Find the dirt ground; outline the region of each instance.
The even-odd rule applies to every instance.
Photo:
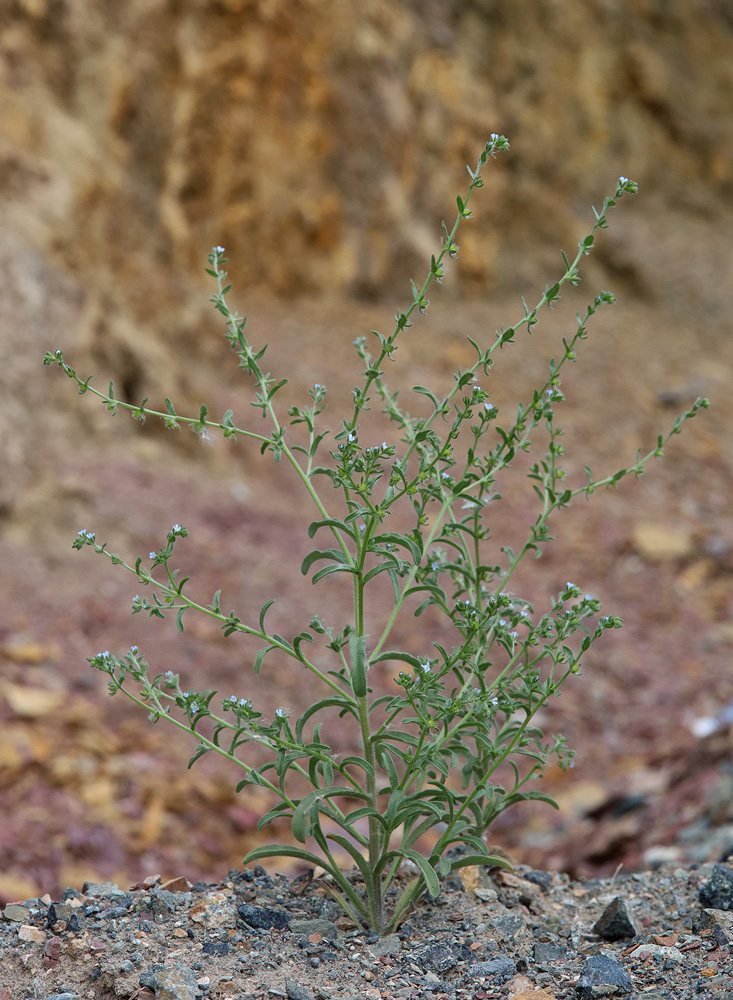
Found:
[[[349,612],[340,586],[312,585],[298,572],[312,515],[288,472],[239,443],[213,442],[101,414],[88,435],[56,450],[45,475],[24,497],[23,516],[12,519],[0,539],[3,567],[0,604],[0,897],[8,901],[107,878],[128,885],[154,872],[217,881],[255,844],[287,835],[285,830],[256,832],[256,820],[268,803],[258,791],[233,792],[239,776],[209,757],[187,772],[191,744],[177,732],[150,725],[135,705],[106,697],[104,682],[84,661],[103,648],[120,653],[136,642],[156,672],[172,669],[202,687],[251,698],[267,714],[283,703],[296,712],[308,699],[300,673],[274,661],[253,679],[252,650],[236,636],[226,640],[212,621],[189,618],[183,636],[172,625],[129,615],[136,579],[88,550],[73,553],[70,541],[83,527],[130,560],[159,546],[174,522],[187,526],[191,537],[176,548],[191,593],[206,602],[221,587],[222,605],[246,616],[276,595],[271,625],[295,635],[316,611],[336,624]],[[601,844],[593,840],[605,804],[634,795],[665,802],[671,769],[695,748],[694,720],[717,715],[733,698],[733,507],[733,406],[729,389],[733,359],[724,288],[706,310],[675,307],[675,299],[625,294],[613,309],[598,315],[576,363],[561,379],[567,399],[561,411],[570,481],[582,483],[586,463],[599,475],[627,465],[699,395],[710,397],[711,409],[691,422],[646,475],[572,506],[553,520],[556,541],[518,575],[514,590],[542,605],[543,597],[572,579],[626,622],[588,656],[583,672],[544,713],[547,727],[567,734],[578,756],[573,772],[548,772],[542,787],[557,797],[562,809],[518,807],[497,822],[491,838],[528,865],[583,874],[641,862],[644,847],[668,841],[679,818],[662,809],[656,827]],[[334,419],[359,375],[352,339],[373,329],[388,331],[395,306],[262,300],[248,309],[252,339],[269,343],[270,370],[292,375],[283,401],[299,399],[314,381],[327,385]],[[447,295],[408,333],[400,355],[405,385],[450,386],[454,369],[471,361],[466,333],[480,341],[520,315],[516,299],[458,306]],[[486,388],[498,410],[510,413],[540,377],[594,288],[575,289],[535,332],[501,354]],[[196,373],[212,416],[232,407],[238,420],[247,419],[249,395],[223,341],[206,347],[210,362]],[[490,522],[496,544],[513,544],[533,517],[533,496],[520,475],[507,482]],[[428,648],[423,620],[404,620],[400,639],[416,651]],[[685,807],[689,821],[709,804],[701,784]],[[372,414],[364,432],[379,442],[390,434]],[[59,382],[63,374],[39,367],[38,379]],[[81,413],[96,408],[89,397],[75,400]],[[389,676],[371,679],[389,691]]]

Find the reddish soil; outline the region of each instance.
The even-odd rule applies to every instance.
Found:
[[[313,694],[298,671],[273,659],[253,678],[253,650],[240,637],[224,638],[213,622],[188,616],[185,631],[129,613],[131,597],[141,588],[134,578],[90,552],[70,550],[75,532],[86,527],[130,560],[159,546],[174,521],[186,525],[191,537],[176,548],[192,594],[206,602],[221,587],[223,607],[253,618],[265,600],[277,595],[271,625],[295,635],[316,611],[337,624],[349,613],[342,586],[312,585],[298,572],[312,516],[293,476],[253,449],[228,441],[209,448],[187,433],[166,435],[150,423],[140,428],[120,414],[105,437],[93,434],[56,455],[45,489],[37,492],[0,540],[3,574],[0,593],[0,899],[16,899],[110,878],[126,885],[154,872],[217,881],[255,844],[285,836],[288,831],[255,830],[267,799],[254,789],[235,795],[236,773],[211,757],[185,771],[193,745],[171,727],[152,726],[132,703],[106,697],[103,678],[84,661],[102,648],[120,652],[137,642],[156,672],[173,668],[196,686],[249,697],[267,714],[283,703],[297,711]],[[549,772],[542,786],[560,800],[561,812],[521,806],[501,819],[490,835],[522,862],[579,873],[612,871],[620,862],[640,863],[642,848],[672,839],[680,816],[663,808],[627,835],[599,845],[591,810],[634,792],[652,801],[668,801],[671,773],[697,744],[689,726],[699,717],[713,716],[732,700],[733,594],[733,406],[729,392],[733,347],[721,314],[702,317],[699,325],[647,301],[625,301],[598,317],[575,365],[561,380],[568,401],[561,406],[570,481],[581,484],[586,462],[599,475],[629,464],[699,394],[711,397],[711,409],[694,420],[641,479],[575,504],[553,520],[556,542],[522,571],[512,586],[538,603],[571,578],[626,622],[588,656],[583,671],[545,711],[547,727],[567,734],[578,756],[572,773]],[[299,399],[316,380],[327,385],[334,420],[359,375],[351,340],[374,327],[387,331],[393,308],[306,303],[292,307],[263,303],[249,311],[252,338],[270,342],[268,365],[276,374],[294,372],[284,400]],[[465,334],[490,342],[495,328],[518,318],[516,302],[453,308],[444,301],[409,331],[401,354],[405,384],[447,388],[456,366],[471,364]],[[500,355],[487,388],[495,405],[508,414],[531,389],[586,301],[576,292],[533,333]],[[210,348],[212,367],[197,373],[212,416],[232,406],[239,421],[258,419],[224,343]],[[533,514],[532,495],[522,478],[505,483],[490,522],[496,543],[516,543]],[[430,648],[424,619],[402,623],[401,640],[417,651]],[[683,805],[689,820],[709,806],[701,780]],[[61,379],[59,371],[40,370],[39,379]],[[374,427],[374,441],[389,437],[389,429]],[[74,401],[80,409],[95,407],[89,397]],[[389,676],[372,680],[389,688]]]

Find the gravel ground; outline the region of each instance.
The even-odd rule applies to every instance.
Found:
[[[733,871],[728,864],[707,864],[576,882],[565,876],[519,867],[513,872],[468,867],[446,879],[437,900],[422,899],[396,933],[380,938],[354,926],[330,898],[324,883],[307,875],[292,880],[263,870],[230,871],[224,883],[191,885],[181,878],[162,884],[156,875],[126,891],[112,883],[86,884],[82,893],[69,889],[58,902],[46,897],[6,905],[0,921],[0,1000],[31,997],[35,1000],[128,997],[175,1000],[202,998],[317,1000],[411,1000],[428,996],[437,1000],[510,998],[524,1000],[634,996],[652,1000],[733,999]]]

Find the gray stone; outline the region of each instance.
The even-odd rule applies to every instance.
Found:
[[[240,905],[237,909],[240,916],[245,923],[252,927],[260,929],[283,929],[288,927],[290,920],[289,915],[284,912],[272,910],[267,908],[246,903]]]
[[[733,912],[710,908],[702,910],[693,920],[693,930],[697,933],[704,930],[711,930],[717,942],[722,946],[733,942]]]
[[[152,989],[155,994],[155,1000],[195,1000],[198,991],[194,974],[191,969],[186,966],[176,964],[169,968],[158,965],[152,966],[150,970],[140,976],[140,985]]]
[[[335,923],[326,919],[315,918],[311,919],[301,919],[291,920],[289,924],[289,928],[292,932],[307,935],[318,933],[325,939],[333,940],[339,936],[339,930]]]
[[[632,938],[642,933],[642,928],[636,917],[629,909],[625,900],[620,896],[616,896],[606,908],[600,918],[593,926],[594,932],[608,941],[615,941],[627,938]]]
[[[4,918],[11,921],[24,923],[29,917],[29,909],[22,904],[13,902],[7,904],[2,912]]]
[[[679,962],[683,961],[684,957],[678,948],[671,946],[662,946],[650,943],[642,943],[629,953],[629,957],[642,961],[651,956],[656,956],[666,961]]]
[[[700,888],[699,901],[705,908],[709,908],[728,911],[733,910],[733,874],[727,866],[716,864],[713,868],[712,877]]]
[[[539,942],[534,945],[533,954],[535,962],[541,965],[564,960],[567,956],[567,950],[561,946],[553,942]]]
[[[514,976],[517,971],[517,967],[514,961],[506,957],[498,957],[494,959],[474,964],[469,967],[466,974],[471,978],[486,977],[491,977],[493,981],[496,985],[502,985]]]
[[[582,970],[576,988],[577,995],[584,1000],[596,1000],[603,997],[617,997],[630,994],[633,990],[633,985],[630,977],[622,965],[614,959],[606,955],[598,955],[588,958]]]
[[[162,916],[168,913],[174,913],[179,904],[183,902],[181,895],[165,890],[153,889],[150,893],[150,903],[152,911],[155,915]]]
[[[112,899],[116,901],[125,894],[116,883],[109,882],[97,883],[85,882],[82,889],[84,895],[91,898],[104,899]]]
[[[515,938],[518,933],[524,929],[525,923],[523,916],[519,914],[510,913],[503,916],[495,917],[489,921],[489,926],[501,934],[504,938]]]
[[[311,991],[294,980],[286,976],[285,981],[286,993],[289,1000],[315,1000],[314,995]]]
[[[553,880],[552,875],[548,872],[537,870],[531,870],[522,874],[522,877],[526,880],[535,884],[539,885],[543,892],[547,892],[552,886]]]
[[[380,958],[384,956],[394,956],[400,953],[402,945],[400,938],[397,934],[391,934],[382,938],[378,941],[368,946],[370,953],[376,958]]]
[[[452,946],[442,942],[437,942],[416,952],[413,956],[415,963],[422,967],[427,968],[439,973],[443,973],[455,967],[459,961],[466,961],[474,956],[465,945]]]

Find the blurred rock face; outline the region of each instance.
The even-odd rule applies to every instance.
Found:
[[[237,263],[238,284],[289,296],[304,293],[394,293],[434,249],[441,217],[451,215],[453,200],[490,131],[507,133],[514,149],[488,172],[482,211],[463,247],[460,281],[485,288],[531,274],[525,251],[534,235],[575,236],[574,216],[612,187],[619,172],[670,198],[699,182],[713,198],[730,192],[732,181],[733,20],[724,1],[645,0],[630,6],[602,1],[568,10],[553,0],[518,5],[514,0],[155,0],[89,3],[85,0],[13,0],[1,14],[0,202],[7,224],[140,319],[170,308],[190,279],[199,280],[208,248],[221,242]],[[522,254],[516,237],[527,236]]]
[[[444,294],[520,293],[557,275],[560,245],[570,252],[589,225],[590,211],[623,173],[641,182],[641,195],[590,260],[589,282],[609,276],[612,289],[670,297],[723,316],[725,290],[733,286],[727,225],[733,181],[733,20],[727,0],[640,0],[629,6],[606,0],[568,7],[550,0],[253,0],[8,0],[0,5],[0,263],[0,389],[1,456],[11,474],[0,489],[0,510],[12,509],[59,436],[69,436],[79,420],[75,396],[36,366],[44,348],[73,348],[73,362],[114,381],[127,401],[176,391],[182,404],[198,395],[191,360],[203,363],[212,319],[204,268],[211,245],[226,246],[238,303],[262,294],[287,298],[325,294],[404,300],[410,277],[420,278],[439,243],[441,218],[454,219],[454,195],[466,187],[465,163],[474,164],[490,132],[508,134],[513,148],[487,169],[475,219],[461,230],[459,266],[452,267]],[[54,412],[74,415],[48,426],[52,398]]]

